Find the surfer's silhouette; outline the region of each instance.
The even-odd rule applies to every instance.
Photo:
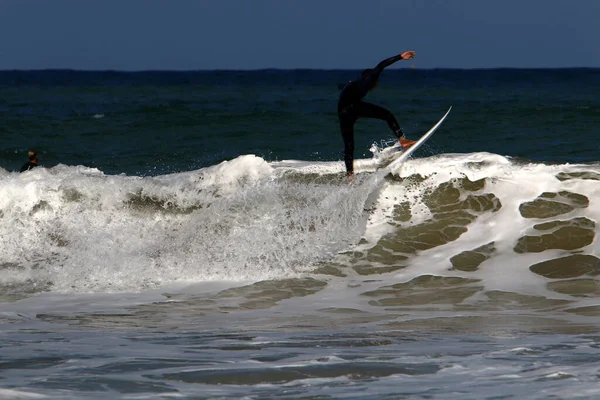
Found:
[[[376,87],[380,75],[383,69],[391,65],[400,60],[407,60],[412,59],[415,55],[415,51],[406,51],[398,55],[386,59],[382,61],[374,68],[364,70],[359,79],[352,81],[347,84],[340,87],[341,91],[338,103],[338,115],[342,137],[344,142],[344,159],[347,175],[351,177],[353,173],[354,149],[354,125],[359,118],[371,118],[383,120],[387,122],[390,128],[398,138],[400,143],[403,148],[408,148],[416,142],[406,139],[401,128],[393,114],[388,110],[382,107],[363,101],[363,99],[370,91]]]

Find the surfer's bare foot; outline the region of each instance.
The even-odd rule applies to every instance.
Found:
[[[414,141],[408,140],[403,137],[402,136],[399,140],[400,143],[403,149],[407,149],[416,143],[416,141]]]
[[[351,172],[347,173],[347,175],[348,183],[352,183],[354,180],[354,176],[352,172]]]

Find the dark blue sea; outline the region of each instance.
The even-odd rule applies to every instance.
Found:
[[[432,137],[405,162],[393,163],[402,153],[393,149],[394,135],[383,121],[361,119],[356,126],[355,178],[350,183],[344,174],[342,141],[336,115],[338,86],[358,76],[360,71],[277,70],[172,72],[0,71],[0,399],[148,398],[239,399],[581,399],[600,398],[600,247],[596,234],[600,213],[600,69],[532,69],[438,70],[395,69],[386,71],[367,100],[392,110],[409,139],[417,140],[452,107],[452,111]],[[30,149],[38,151],[40,167],[19,174]]]

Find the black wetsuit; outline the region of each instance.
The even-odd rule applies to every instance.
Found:
[[[344,159],[347,173],[353,173],[354,145],[354,125],[358,118],[371,118],[385,120],[398,138],[403,137],[403,132],[396,119],[390,111],[382,107],[366,102],[362,100],[376,83],[383,69],[402,59],[401,54],[382,61],[373,69],[363,71],[361,78],[357,80],[349,82],[341,91],[338,103],[338,115],[341,132],[344,142]]]
[[[30,161],[29,161],[23,165],[20,170],[20,172],[28,171],[29,170],[34,168],[38,166],[38,164],[34,162]]]

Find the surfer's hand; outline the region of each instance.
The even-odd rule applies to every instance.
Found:
[[[352,183],[354,180],[354,174],[352,172],[348,172],[347,175],[348,183]]]
[[[408,60],[414,58],[415,54],[415,52],[413,51],[406,51],[401,54],[401,58],[404,60]]]

